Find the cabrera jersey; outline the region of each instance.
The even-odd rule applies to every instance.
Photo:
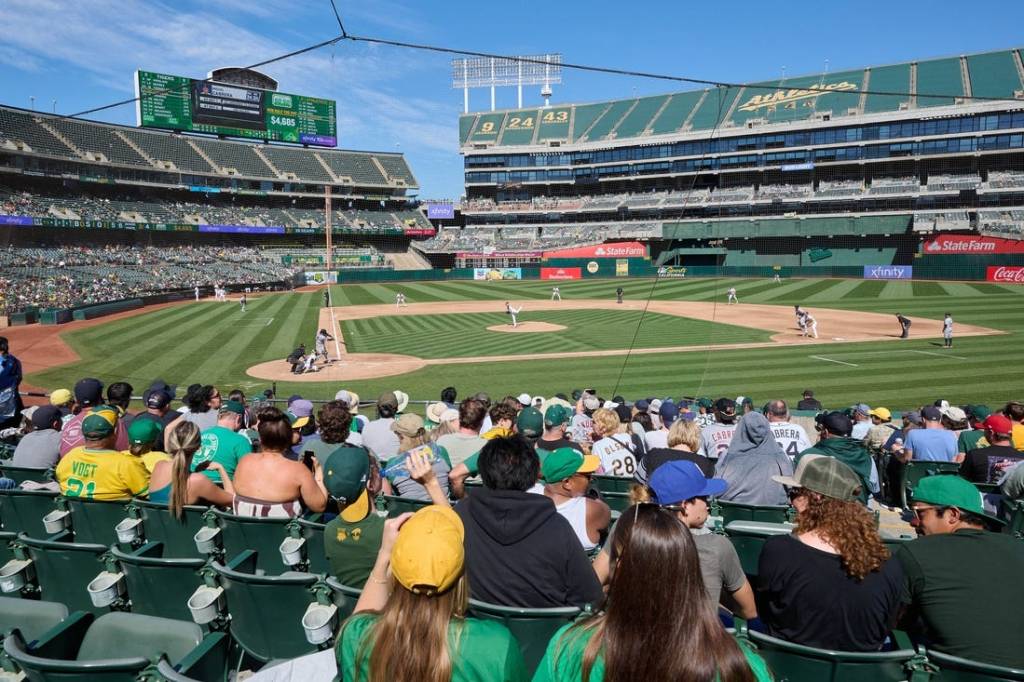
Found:
[[[634,444],[628,434],[617,434],[599,440],[592,447],[591,452],[600,458],[604,475],[627,477],[633,477],[636,471],[637,457]]]
[[[124,500],[147,493],[149,485],[149,474],[141,458],[133,456],[128,453],[108,450],[96,450],[78,447],[68,452],[59,462],[55,471],[56,478],[60,485],[62,494],[69,497],[79,497],[97,500]]]
[[[786,422],[774,422],[769,425],[776,441],[786,454],[791,460],[795,459],[796,455],[812,446],[810,441],[804,428],[798,424]]]
[[[733,424],[713,423],[701,430],[701,445],[698,453],[714,460],[724,456],[728,449],[737,426]]]

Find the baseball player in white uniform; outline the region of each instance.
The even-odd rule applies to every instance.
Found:
[[[517,326],[517,316],[522,309],[522,306],[515,308],[510,305],[509,302],[506,302],[506,313],[510,315],[513,327],[516,328]]]
[[[953,320],[949,312],[944,315],[943,326],[944,348],[952,348],[953,324]]]
[[[738,299],[736,295],[736,291],[735,287],[730,287],[727,292],[727,304],[738,303]]]
[[[195,286],[194,290],[195,300],[197,303],[200,299],[200,290],[198,286]]]
[[[240,304],[241,312],[246,312],[246,308],[247,300],[246,294],[244,292],[239,300]]]
[[[551,301],[556,301],[554,300],[560,301],[562,300],[559,286],[552,287],[552,292]]]
[[[796,320],[799,328],[802,333],[805,331],[805,312],[801,309],[800,305],[794,306],[795,310]]]
[[[320,329],[315,338],[315,351],[314,356],[317,360],[322,357],[325,363],[329,362],[329,358],[327,350],[326,343],[329,340],[333,340],[333,337],[327,333],[325,329]]]
[[[817,325],[816,320],[810,312],[805,312],[804,317],[804,326],[803,335],[804,337],[811,336],[816,339],[818,338]]]
[[[777,272],[776,271],[773,277],[773,282],[777,283],[781,283],[781,278],[779,273]]]

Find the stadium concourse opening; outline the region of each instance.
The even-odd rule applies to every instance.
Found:
[[[891,341],[900,338],[900,328],[892,314],[815,307],[813,311],[818,327],[819,338],[804,337],[797,326],[792,306],[745,304],[726,305],[703,301],[626,301],[620,304],[607,300],[573,300],[569,301],[531,301],[523,304],[518,326],[528,324],[530,312],[584,310],[647,310],[654,313],[732,325],[771,332],[770,340],[764,342],[701,344],[646,348],[627,348],[627,337],[623,337],[622,347],[603,350],[529,353],[530,360],[619,356],[638,354],[692,352],[710,349],[763,348],[794,344],[821,345],[838,342]],[[319,327],[332,328],[332,318],[340,323],[335,330],[342,352],[340,357],[317,365],[317,371],[294,375],[285,359],[260,363],[247,369],[247,374],[255,378],[278,381],[317,382],[348,381],[396,376],[419,370],[427,366],[492,362],[522,361],[532,335],[526,334],[516,345],[521,354],[422,358],[407,354],[347,352],[341,322],[358,319],[424,315],[433,317],[471,313],[493,313],[500,307],[493,301],[415,303],[399,308],[391,304],[357,305],[321,309]],[[940,320],[913,317],[910,339],[942,338],[942,324]],[[960,324],[957,336],[980,336],[1002,334],[999,330],[974,325]],[[487,330],[513,331],[511,324],[488,326]],[[534,320],[533,325],[545,324]]]

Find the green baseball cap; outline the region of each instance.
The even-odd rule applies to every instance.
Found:
[[[700,397],[697,401],[698,406],[708,409],[711,409],[713,405],[713,401],[709,398],[705,397]]]
[[[967,410],[975,422],[982,422],[992,414],[992,410],[986,405],[969,405]]]
[[[553,404],[548,407],[544,414],[544,426],[548,427],[552,427],[568,423],[571,417],[570,410],[559,404]]]
[[[322,461],[324,486],[331,497],[345,505],[340,514],[345,521],[354,522],[365,518],[369,511],[369,497],[366,487],[370,473],[369,453],[363,448],[349,445],[344,445],[329,453]]]
[[[913,489],[911,496],[914,502],[924,502],[943,507],[956,507],[966,512],[971,513],[1002,524],[1002,520],[988,514],[984,509],[981,493],[973,484],[957,475],[936,475],[923,477]]]
[[[836,458],[824,455],[806,455],[801,458],[793,476],[771,476],[772,480],[785,486],[795,488],[803,488],[825,496],[843,501],[859,501],[863,485],[860,478],[853,469]]]
[[[541,467],[542,477],[544,481],[551,483],[563,480],[577,473],[590,473],[596,471],[600,465],[600,458],[594,455],[583,455],[573,448],[563,447],[553,451],[544,459]]]
[[[539,411],[532,407],[525,407],[519,413],[516,420],[516,425],[519,433],[525,437],[530,438],[538,438],[542,433],[544,419]]]
[[[234,400],[229,400],[222,403],[219,411],[222,413],[225,412],[230,412],[242,416],[245,414],[245,407],[240,401]]]
[[[136,419],[132,421],[127,430],[128,439],[130,444],[134,445],[143,444],[154,444],[162,433],[162,427],[156,422],[148,418],[146,419]]]
[[[93,440],[99,440],[107,437],[114,432],[114,426],[107,418],[100,414],[93,413],[85,417],[82,422],[82,433],[84,437]]]

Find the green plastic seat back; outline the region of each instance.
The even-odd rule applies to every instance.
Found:
[[[733,521],[750,521],[770,523],[784,523],[788,520],[789,506],[769,506],[751,505],[719,500],[715,500],[723,520],[723,524],[727,525]]]
[[[958,475],[960,464],[952,462],[939,462],[912,460],[906,464],[905,475],[905,485],[908,490],[913,489],[921,479],[927,476],[936,475]]]
[[[75,659],[81,661],[139,657],[148,659],[164,652],[171,661],[180,661],[203,640],[202,630],[196,623],[125,612],[111,612],[97,618],[87,631]]]
[[[352,614],[361,594],[361,589],[343,585],[334,578],[328,577],[326,580],[327,585],[331,588],[331,597],[332,601],[338,608],[338,621],[342,622]]]
[[[104,545],[50,541],[31,538],[22,533],[18,540],[26,546],[31,559],[43,600],[63,603],[72,611],[81,610],[99,614],[106,613],[109,609],[94,607],[85,587],[105,568],[99,558],[109,549]]]
[[[201,558],[163,558],[137,555],[114,547],[112,553],[125,577],[127,595],[130,600],[132,613],[189,621],[192,615],[187,606],[188,599],[203,582],[198,572],[206,562]]]
[[[610,492],[613,493],[628,493],[632,485],[636,483],[632,477],[625,477],[601,475],[595,475],[592,480],[594,485],[602,494]]]
[[[756,521],[738,520],[724,525],[727,536],[737,553],[744,571],[749,576],[756,576],[758,572],[759,557],[764,544],[771,536],[791,533],[793,528],[791,524]]]
[[[19,485],[26,481],[44,482],[52,480],[52,469],[46,469],[23,467],[17,467],[4,464],[0,464],[0,474],[5,477],[12,479]]]
[[[1007,511],[1008,516],[1008,520],[1002,532],[1024,539],[1024,500],[1005,500],[1004,505]]]
[[[101,544],[109,546],[117,543],[117,536],[114,529],[116,525],[129,516],[127,509],[129,501],[99,501],[73,497],[64,497],[63,501],[71,513],[71,526],[76,542]]]
[[[1010,668],[978,662],[945,654],[929,649],[927,655],[929,661],[939,667],[939,674],[932,678],[938,682],[988,682],[1017,681],[1024,680],[1024,668]]]
[[[427,506],[430,506],[431,502],[409,498],[396,496],[382,495],[385,501],[386,506],[389,518],[395,518],[403,513],[410,512],[414,513]]]
[[[298,521],[301,536],[306,540],[305,550],[309,566],[309,573],[328,574],[330,569],[326,556],[324,540],[324,532],[325,524],[302,520]]]
[[[42,521],[44,516],[55,509],[55,504],[58,497],[57,493],[45,491],[28,491],[16,489],[0,491],[0,517],[5,531],[20,533],[25,533],[33,537],[43,538],[48,536]]]
[[[288,535],[286,527],[290,519],[242,517],[215,510],[218,523],[222,530],[221,537],[223,545],[225,562],[229,563],[243,551],[251,550],[257,553],[256,569],[270,575],[277,575],[289,569],[282,561],[279,549],[281,543]]]
[[[146,658],[118,656],[112,659],[88,661],[80,661],[72,659],[54,659],[37,656],[35,651],[27,644],[21,636],[12,635],[4,639],[4,652],[10,659],[14,660],[29,682],[135,682],[139,673],[149,664]]]
[[[306,610],[315,599],[310,589],[318,580],[317,575],[306,573],[294,573],[258,576],[234,571],[214,562],[211,566],[216,572],[224,590],[231,621],[230,628],[233,639],[253,657],[263,662],[275,659],[289,659],[316,651],[316,647],[306,640],[301,620]]]
[[[612,511],[622,512],[632,505],[628,493],[612,492],[602,492],[601,497]]]
[[[573,622],[580,615],[580,610],[574,607],[565,607],[533,609],[501,606],[471,600],[468,615],[478,618],[500,622],[512,632],[519,644],[528,675],[532,676],[540,662],[552,637],[557,630],[567,623]]]
[[[205,557],[197,550],[193,536],[206,524],[202,516],[209,508],[201,506],[187,506],[183,508],[184,518],[180,521],[169,513],[167,505],[136,499],[133,504],[142,523],[144,539],[149,542],[159,542],[163,544],[163,556],[168,557]]]
[[[908,679],[906,665],[917,653],[910,649],[887,652],[853,653],[818,649],[788,642],[750,630],[749,638],[758,648],[758,653],[765,659],[778,682],[812,680],[816,682],[898,682]]]
[[[0,531],[0,565],[1,565],[14,558],[14,554],[10,544],[13,541],[17,538],[17,533],[6,531]]]
[[[0,635],[17,627],[28,642],[37,639],[40,635],[58,624],[66,618],[69,612],[67,606],[61,603],[5,597],[0,597]]]

